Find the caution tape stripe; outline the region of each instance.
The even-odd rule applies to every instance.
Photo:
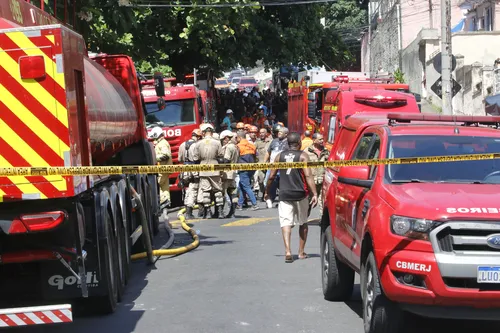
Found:
[[[417,157],[367,160],[342,160],[319,162],[294,162],[239,164],[209,164],[187,165],[164,165],[142,166],[107,166],[77,167],[32,167],[10,168],[0,168],[0,176],[48,176],[52,175],[71,176],[110,175],[133,174],[153,174],[164,173],[216,171],[253,171],[258,170],[281,169],[315,168],[330,167],[359,166],[371,166],[380,165],[403,164],[436,163],[447,162],[474,161],[496,159],[500,159],[500,153],[494,153],[490,154],[474,154],[447,156]]]

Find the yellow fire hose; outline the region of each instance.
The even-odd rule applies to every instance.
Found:
[[[199,246],[199,238],[195,231],[188,226],[185,221],[186,220],[184,214],[187,208],[182,208],[178,213],[178,217],[182,228],[192,236],[193,242],[185,246],[177,248],[171,249],[167,249],[153,250],[153,256],[159,257],[160,256],[165,256],[178,255],[183,254],[196,248]],[[143,259],[148,257],[147,251],[146,252],[138,253],[131,256],[131,259],[134,260]],[[196,205],[194,208],[198,208]]]

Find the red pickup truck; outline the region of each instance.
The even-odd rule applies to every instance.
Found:
[[[346,300],[351,297],[355,272],[359,272],[365,332],[400,332],[406,325],[403,314],[408,312],[427,317],[471,319],[498,319],[500,314],[500,204],[498,198],[500,186],[500,159],[419,164],[399,164],[379,166],[353,166],[326,169],[323,187],[325,201],[321,224],[321,254],[323,291],[326,300]],[[345,160],[457,155],[500,152],[500,117],[442,116],[431,114],[360,114],[349,117],[341,129],[329,160]]]

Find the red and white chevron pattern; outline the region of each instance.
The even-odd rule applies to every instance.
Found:
[[[11,327],[33,325],[45,324],[68,323],[73,321],[71,305],[67,304],[62,305],[45,306],[33,307],[18,308],[4,309],[0,309],[0,327]]]

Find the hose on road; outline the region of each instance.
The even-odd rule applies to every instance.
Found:
[[[171,249],[161,249],[152,251],[153,256],[157,257],[164,256],[178,255],[183,254],[197,248],[199,245],[199,238],[195,231],[188,226],[184,214],[187,208],[182,208],[178,214],[179,220],[181,223],[181,227],[192,236],[193,242],[185,246],[177,248]],[[134,260],[143,259],[148,257],[148,252],[141,252],[143,253],[138,253],[131,256],[131,259]],[[195,208],[199,208],[196,205]]]

